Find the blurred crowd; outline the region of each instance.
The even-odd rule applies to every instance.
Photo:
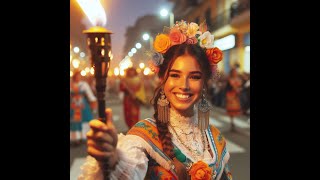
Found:
[[[226,107],[226,95],[228,84],[229,75],[222,72],[220,74],[220,78],[217,78],[209,82],[208,96],[209,96],[210,101],[214,106],[223,108],[224,110]],[[242,111],[242,114],[247,115],[251,114],[250,113],[250,73],[242,72],[238,72],[238,75],[241,80],[241,84],[239,90],[239,95],[240,103]]]
[[[159,82],[158,77],[153,74],[145,75],[142,73],[137,73],[132,68],[134,76],[129,74],[129,73],[124,76],[113,76],[107,78],[106,97],[109,103],[112,102],[123,103],[125,119],[128,129],[136,122],[140,119],[140,107],[143,106],[147,108],[151,108],[151,102],[156,86]],[[74,115],[70,117],[71,128],[70,129],[70,139],[72,144],[79,144],[78,140],[84,143],[86,139],[85,134],[86,133],[89,119],[97,118],[97,107],[90,103],[96,101],[97,94],[95,86],[95,80],[94,76],[80,76],[78,72],[77,76],[81,79],[76,80],[85,85],[88,84],[88,88],[80,91],[84,98],[83,101],[92,106],[87,106],[92,111],[88,115],[88,111],[82,108],[81,112],[82,116],[79,120],[75,120]],[[231,119],[239,113],[230,115],[228,111],[228,102],[227,94],[231,87],[230,82],[232,69],[229,75],[221,72],[219,78],[214,78],[208,82],[208,100],[212,105],[226,110]],[[235,68],[237,79],[240,80],[237,86],[237,93],[238,108],[236,108],[240,114],[250,116],[250,74],[245,72],[241,72]],[[74,96],[76,86],[73,85],[75,81],[75,76],[71,80],[70,94],[71,100]],[[70,103],[71,115],[73,115],[75,111],[75,103]],[[89,100],[88,97],[92,97]]]
[[[220,76],[208,82],[209,83],[208,88],[209,86],[208,93],[208,97],[212,105],[225,109],[226,107],[226,95],[229,75],[220,71]],[[241,85],[239,89],[240,93],[239,94],[240,101],[242,112],[245,116],[250,114],[250,73],[245,72],[241,72],[238,70],[238,75],[241,80]],[[139,74],[140,78],[144,85],[146,100],[147,101],[146,106],[151,106],[150,101],[152,98],[155,87],[158,82],[158,78],[153,75],[147,75]],[[107,90],[110,97],[122,97],[120,86],[121,77],[117,77],[113,78],[107,78]]]
[[[211,104],[217,107],[226,108],[226,96],[229,74],[224,73],[220,71],[220,76],[208,82],[209,84],[208,94]],[[241,80],[240,97],[240,102],[243,115],[250,115],[250,73],[238,71],[238,75],[242,81]],[[146,102],[145,106],[151,106],[150,101],[152,98],[155,87],[158,82],[158,79],[154,74],[144,75],[140,72],[138,75],[143,83],[146,98]],[[121,80],[125,78],[120,76],[111,76],[113,77],[108,77],[107,82],[107,92],[109,98],[112,98],[107,101],[111,101],[114,99],[123,99],[124,94],[120,88],[120,84]],[[95,80],[93,76],[81,77],[86,81],[87,81],[92,89],[93,93],[96,94],[95,89]]]

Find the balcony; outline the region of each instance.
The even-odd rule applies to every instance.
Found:
[[[242,3],[238,5],[236,4],[231,6],[230,13],[230,26],[234,27],[235,28],[239,28],[243,26],[248,26],[246,25],[250,24],[250,1],[248,2]]]
[[[230,8],[230,9],[227,10],[219,14],[214,18],[213,18],[211,22],[207,22],[209,28],[215,31],[227,25],[229,25],[233,27],[239,27],[245,24],[250,24],[250,2],[244,2],[246,3],[236,4],[232,4]]]
[[[250,11],[250,0],[249,2],[245,2],[238,4],[239,3],[234,3],[231,5],[230,12],[230,18],[232,19],[236,17],[237,16],[238,16],[247,11]]]

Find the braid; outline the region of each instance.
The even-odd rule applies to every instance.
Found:
[[[180,161],[176,159],[173,150],[174,147],[172,141],[172,135],[169,130],[168,127],[168,123],[161,123],[157,118],[158,116],[157,103],[156,103],[160,95],[161,86],[159,86],[155,91],[154,97],[152,100],[155,112],[154,115],[155,120],[156,118],[156,123],[159,134],[160,141],[161,141],[164,153],[173,160],[175,167],[176,172],[179,178],[184,179],[188,179],[188,175],[187,171],[185,167]]]
[[[156,123],[159,134],[160,141],[161,141],[164,152],[166,155],[173,159],[175,156],[173,150],[174,145],[173,147],[172,138],[171,140],[172,135],[169,131],[168,127],[168,123],[162,123],[158,120],[158,116],[157,101],[160,96],[160,92],[161,86],[157,87],[159,88],[156,88],[153,100],[153,104],[155,112],[154,115],[155,120],[156,118]]]
[[[173,145],[171,137],[172,136],[168,129],[168,124],[166,123],[160,123],[158,120],[157,122],[157,126],[159,133],[159,137],[162,143],[163,149],[166,155],[167,154],[172,160],[175,156],[173,152]]]

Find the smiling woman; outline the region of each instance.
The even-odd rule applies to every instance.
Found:
[[[154,47],[156,51],[149,65],[158,75],[160,82],[155,91],[152,101],[155,112],[153,118],[147,118],[136,123],[125,135],[121,134],[118,136],[115,128],[110,122],[106,125],[98,120],[90,121],[91,129],[88,134],[88,159],[82,167],[83,172],[79,179],[101,179],[105,178],[114,179],[188,179],[194,180],[199,179],[207,180],[212,179],[218,180],[223,179],[231,180],[232,176],[228,168],[229,153],[226,147],[226,142],[218,129],[208,123],[210,106],[206,100],[207,83],[216,73],[216,65],[223,58],[220,50],[213,46],[213,36],[208,32],[205,24],[198,25],[194,23],[188,23],[182,21],[177,23],[166,33],[160,34],[155,38]],[[111,111],[108,111],[107,117],[112,117]]]

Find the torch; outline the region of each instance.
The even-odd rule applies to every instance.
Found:
[[[83,31],[83,33],[87,35],[87,44],[90,50],[91,58],[91,64],[94,69],[94,74],[96,82],[96,88],[98,103],[98,112],[99,118],[102,122],[106,122],[105,111],[105,96],[107,76],[110,65],[111,49],[111,39],[110,35],[113,33],[111,31],[105,28],[99,26],[95,26]]]
[[[98,103],[98,117],[102,122],[106,122],[105,107],[105,96],[107,76],[110,64],[110,60],[112,59],[111,48],[111,39],[110,35],[113,33],[111,31],[103,27],[106,23],[107,19],[106,18],[106,14],[102,5],[99,0],[77,0],[77,1],[84,12],[87,16],[93,26],[92,27],[82,32],[87,35],[87,44],[89,48],[90,52],[91,60],[91,65],[94,69],[94,73],[96,84],[96,88]]]

